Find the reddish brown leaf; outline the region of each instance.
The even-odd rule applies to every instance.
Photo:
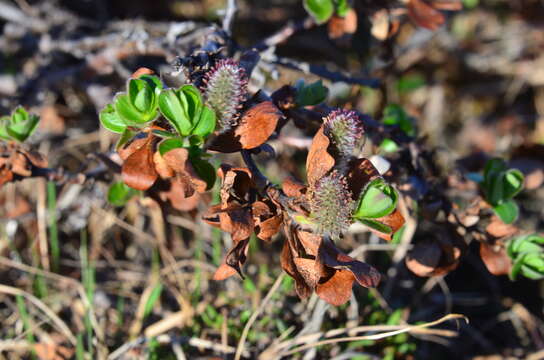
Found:
[[[272,236],[276,234],[279,230],[282,222],[282,218],[281,214],[277,214],[277,212],[274,205],[265,203],[264,201],[257,201],[252,204],[252,214],[254,218],[256,236],[260,239],[267,241],[269,241]]]
[[[11,171],[15,174],[26,177],[31,175],[31,165],[27,157],[23,153],[19,151],[15,151],[15,152],[11,154],[10,159]]]
[[[461,1],[462,0],[435,0],[432,5],[435,9],[449,11],[458,11],[463,9],[463,5]]]
[[[414,248],[408,254],[405,259],[406,266],[415,274],[422,277],[432,276],[440,261],[442,251],[439,245],[435,242],[425,242],[420,244],[416,244]]]
[[[174,170],[167,164],[165,159],[161,156],[160,152],[156,151],[153,156],[153,161],[155,165],[155,169],[160,177],[163,179],[167,179],[173,177],[175,174]]]
[[[132,153],[124,162],[122,168],[122,177],[125,184],[135,189],[144,191],[150,188],[155,182],[158,176],[153,160],[152,138],[149,137],[145,144]]]
[[[326,242],[320,249],[319,254],[321,261],[327,266],[339,270],[344,269],[352,272],[355,278],[360,285],[366,287],[377,287],[381,277],[378,271],[373,267],[363,262],[361,262],[341,252],[330,242]]]
[[[212,140],[209,149],[215,151],[226,153],[235,152],[244,149],[253,149],[265,143],[274,131],[278,122],[282,115],[281,111],[270,101],[265,101],[254,106],[247,110],[242,116],[238,125],[232,130],[220,134]]]
[[[168,189],[160,191],[159,194],[160,198],[164,201],[168,201],[175,209],[182,211],[189,211],[196,208],[201,198],[199,194],[195,192],[190,184],[189,184],[187,179],[183,177],[175,176],[176,177],[163,181],[167,182]]]
[[[517,227],[511,224],[506,224],[500,220],[495,214],[492,218],[491,222],[486,228],[486,232],[495,238],[510,237],[517,233],[519,230]]]
[[[295,289],[298,296],[302,299],[306,298],[310,296],[313,290],[306,283],[304,279],[298,271],[293,260],[293,257],[288,241],[285,241],[281,252],[280,261],[282,269],[295,280]]]
[[[420,26],[428,29],[433,31],[439,28],[445,21],[444,15],[428,4],[422,0],[410,0],[407,5],[409,15],[416,24]]]
[[[354,277],[350,271],[344,270],[337,270],[330,278],[318,284],[316,288],[316,294],[322,299],[331,305],[338,306],[342,305],[348,301],[351,296]]]
[[[33,166],[41,168],[44,168],[48,166],[48,162],[47,158],[40,153],[35,151],[24,151],[25,156],[26,156]]]
[[[377,230],[373,228],[368,228],[373,232],[379,236],[379,237],[388,241],[391,241],[393,235],[403,226],[405,222],[404,218],[397,207],[394,212],[384,217],[375,219],[376,221],[389,227],[392,229],[392,233],[385,233]]]
[[[489,272],[496,276],[509,274],[511,270],[512,264],[510,257],[508,256],[504,247],[498,244],[492,245],[482,242],[480,244],[480,255]]]
[[[222,230],[230,233],[234,242],[239,241],[250,237],[254,228],[254,222],[251,213],[251,209],[239,206],[234,206],[228,210],[222,210],[219,214],[220,221]]]
[[[135,79],[138,78],[143,75],[150,75],[154,74],[154,71],[148,68],[144,67],[139,67],[131,76],[131,78]]]
[[[5,167],[0,167],[0,187],[6,183],[12,181],[13,179],[13,174],[11,171],[11,170],[4,166]]]
[[[293,197],[297,198],[302,197],[306,195],[306,186],[300,183],[299,183],[292,179],[288,178],[283,181],[282,185],[282,189],[286,196]]]
[[[147,144],[149,140],[147,134],[140,133],[138,135],[123,146],[117,149],[117,151],[122,160],[126,160],[131,155],[143,146]]]
[[[216,271],[213,276],[213,280],[218,280],[216,281],[224,280],[236,274],[236,270],[230,266],[225,263],[222,263]]]
[[[298,272],[304,280],[306,284],[310,289],[314,289],[318,283],[321,276],[320,272],[317,268],[315,259],[304,258],[300,257],[293,258],[293,262]]]
[[[328,32],[329,38],[333,40],[337,45],[345,47],[349,46],[353,35],[357,29],[358,21],[356,12],[352,9],[350,9],[344,18],[336,15],[332,16],[328,22]]]
[[[311,187],[331,170],[335,163],[334,159],[327,151],[330,144],[330,139],[324,134],[323,125],[318,131],[314,137],[307,157],[306,168],[308,183],[310,187]]]
[[[206,192],[207,185],[205,181],[200,178],[194,169],[189,159],[189,153],[187,149],[183,148],[177,148],[167,152],[162,156],[165,161],[166,165],[170,167],[178,176],[186,178],[190,186],[191,190],[184,196],[191,196],[194,189],[200,193]]]

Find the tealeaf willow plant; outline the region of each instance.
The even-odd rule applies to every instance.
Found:
[[[27,149],[22,143],[33,134],[36,129],[40,119],[37,115],[29,114],[23,107],[19,106],[8,116],[4,116],[0,117],[0,138],[3,142],[0,141],[0,186],[11,181],[31,176],[37,172],[38,170],[47,166],[46,158],[37,152]]]
[[[356,112],[338,109],[324,115],[321,127],[314,139],[307,160],[307,187],[287,179],[280,188],[271,184],[259,171],[251,157],[282,125],[279,119],[288,118],[289,111],[320,103],[326,98],[327,90],[320,82],[310,84],[298,83],[296,87],[284,87],[270,97],[260,91],[252,95],[247,91],[248,71],[233,59],[215,59],[205,72],[200,69],[198,75],[188,74],[189,83],[178,88],[167,88],[149,70],[141,69],[127,82],[127,91],[117,95],[112,104],[107,105],[100,114],[101,123],[106,129],[121,134],[116,150],[123,160],[122,171],[123,182],[112,185],[108,198],[116,205],[121,205],[136,191],[145,191],[153,198],[168,202],[175,208],[182,210],[194,208],[198,202],[195,196],[213,187],[215,171],[209,162],[210,152],[241,152],[248,168],[237,168],[223,163],[217,172],[221,180],[220,203],[211,207],[204,216],[205,221],[231,234],[234,245],[215,274],[214,279],[224,279],[236,273],[242,274],[241,268],[246,260],[249,240],[254,232],[258,238],[268,241],[283,227],[287,238],[281,257],[282,268],[296,280],[297,293],[303,298],[314,292],[330,303],[338,305],[349,300],[353,280],[366,287],[377,286],[380,276],[377,270],[342,253],[334,245],[354,221],[360,221],[383,238],[389,239],[403,225],[403,219],[396,207],[398,197],[394,189],[386,184],[369,160],[356,157],[364,139],[363,123]]]

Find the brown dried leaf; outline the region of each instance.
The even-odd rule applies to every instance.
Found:
[[[351,296],[354,277],[350,271],[344,270],[337,270],[331,277],[317,285],[316,290],[316,294],[322,299],[331,305],[338,306],[342,305],[348,301]]]
[[[170,167],[179,176],[187,178],[187,180],[192,186],[190,187],[200,193],[205,192],[207,187],[207,183],[198,176],[191,163],[189,159],[189,153],[187,149],[183,148],[177,148],[167,152],[162,156],[165,161],[166,165]],[[186,197],[192,195],[192,193],[186,193]]]
[[[377,230],[373,228],[368,228],[373,232],[381,238],[386,240],[391,241],[393,235],[403,226],[405,222],[404,218],[397,207],[394,212],[384,217],[375,219],[374,220],[391,228],[393,232],[389,233],[384,233]]]
[[[250,208],[235,205],[227,210],[223,210],[219,213],[219,217],[221,225],[221,229],[231,234],[233,241],[240,241],[250,237],[254,228],[254,224]]]
[[[330,242],[326,242],[320,249],[319,254],[320,258],[324,265],[339,270],[344,269],[352,272],[355,278],[360,285],[364,287],[376,287],[379,283],[381,276],[375,268],[363,262],[361,262],[341,252]]]
[[[117,149],[118,154],[123,161],[127,159],[131,155],[143,146],[145,146],[149,140],[147,134],[140,133],[123,146]]]
[[[361,194],[361,193],[370,182],[380,177],[379,172],[369,160],[365,158],[352,160],[348,165],[348,169],[347,178],[348,187],[352,195],[353,200],[358,200]]]
[[[5,167],[0,167],[0,187],[6,183],[12,181],[13,179],[13,174],[11,171],[11,170],[4,166]]]
[[[236,152],[243,149],[253,149],[265,143],[274,131],[278,122],[282,115],[281,111],[270,101],[265,101],[254,106],[247,110],[242,116],[238,125],[232,130],[220,134],[213,139],[209,147],[210,150],[226,153]]]
[[[200,199],[200,195],[194,191],[191,185],[185,177],[177,176],[167,180],[166,180],[168,188],[159,192],[160,200],[167,201],[176,209],[182,211],[189,211],[195,209],[198,205]]]
[[[19,151],[15,151],[10,157],[11,171],[15,174],[26,177],[31,175],[31,165],[27,157],[23,153]]]
[[[173,177],[175,174],[174,170],[167,164],[165,159],[161,156],[160,152],[156,151],[153,156],[153,161],[155,165],[155,169],[160,177],[163,179],[167,179]]]
[[[294,198],[304,197],[306,194],[306,190],[307,190],[306,186],[292,179],[288,178],[283,181],[282,185],[282,189],[285,194],[286,195],[290,197],[296,197]]]
[[[508,237],[512,236],[518,232],[519,230],[517,227],[511,224],[506,224],[500,220],[495,214],[492,218],[491,222],[486,228],[486,232],[492,236],[496,238]]]
[[[295,289],[298,296],[302,299],[306,298],[310,296],[314,288],[309,288],[304,279],[297,269],[293,259],[293,255],[288,241],[285,241],[281,252],[280,261],[282,269],[295,280]],[[288,231],[287,227],[285,231]]]
[[[150,75],[154,74],[154,71],[148,68],[144,67],[139,67],[131,76],[131,78],[135,79],[138,78],[143,75]]]
[[[410,0],[407,5],[408,13],[412,20],[418,25],[433,31],[438,29],[445,21],[445,17],[437,10],[422,0]]]
[[[462,0],[435,0],[433,3],[433,7],[436,9],[448,11],[458,11],[463,9],[463,5],[461,1]]]
[[[153,160],[152,137],[148,137],[146,143],[130,155],[124,162],[122,168],[122,178],[126,185],[135,189],[144,191],[150,188],[155,182],[158,176]]]
[[[316,260],[314,259],[298,257],[293,258],[293,262],[295,266],[297,271],[301,276],[306,284],[306,286],[313,290],[316,287],[321,276],[320,272],[316,265]]]
[[[435,242],[423,242],[415,245],[413,249],[408,253],[405,259],[406,266],[415,274],[422,277],[432,276],[440,261],[442,250],[440,246]]]
[[[306,168],[308,183],[310,187],[311,187],[331,170],[335,163],[335,159],[327,152],[330,142],[329,138],[324,133],[323,127],[322,125],[314,137],[307,157]]]
[[[254,219],[256,236],[260,239],[267,241],[269,241],[272,236],[279,232],[280,227],[282,223],[282,218],[281,214],[278,214],[276,209],[274,205],[265,203],[264,201],[257,201],[252,204],[252,214]]]
[[[214,274],[212,279],[215,280],[219,281],[224,280],[232,276],[237,273],[235,269],[225,263],[224,263],[219,266],[219,267]]]
[[[48,166],[48,161],[46,157],[40,153],[35,151],[30,150],[28,151],[24,151],[24,155],[26,156],[33,166],[41,168],[44,168]]]
[[[498,244],[492,245],[482,242],[480,244],[480,255],[489,272],[496,276],[509,274],[511,270],[512,264],[511,260],[506,251],[504,247]]]

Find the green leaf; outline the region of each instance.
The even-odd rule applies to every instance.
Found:
[[[154,91],[151,87],[145,80],[141,79],[130,79],[128,85],[128,94],[130,99],[130,103],[140,112],[148,112],[153,104]]]
[[[201,111],[199,120],[192,132],[193,135],[197,135],[205,138],[211,134],[215,130],[216,124],[216,113],[207,106],[204,106]]]
[[[139,193],[139,191],[129,187],[123,182],[116,182],[110,186],[108,192],[107,196],[108,202],[115,206],[120,207],[125,205],[128,200]]]
[[[402,94],[410,92],[419,88],[425,85],[425,78],[420,74],[414,73],[416,74],[408,74],[403,76],[398,80],[397,85],[397,90]]]
[[[522,268],[525,255],[524,254],[518,257],[517,257],[513,263],[509,276],[511,280],[515,280],[521,271],[521,267]]]
[[[164,140],[159,144],[158,149],[161,156],[162,156],[168,152],[169,151],[178,148],[182,148],[184,144],[182,139],[180,138],[171,138],[169,139]]]
[[[126,130],[126,125],[116,112],[114,106],[111,104],[109,104],[100,112],[99,117],[102,126],[108,130],[115,133],[122,133]]]
[[[501,220],[506,224],[510,224],[516,221],[518,217],[519,213],[519,209],[514,200],[508,200],[498,205],[493,207],[494,211]]]
[[[114,106],[116,112],[121,119],[128,125],[139,127],[156,118],[157,114],[156,110],[153,110],[148,113],[139,111],[138,109],[131,104],[130,100],[129,95],[122,93],[116,96]]]
[[[523,189],[524,177],[520,170],[514,169],[510,169],[505,172],[503,179],[504,193],[505,199],[511,199]]]
[[[18,106],[11,114],[11,119],[7,121],[7,126],[5,127],[5,131],[11,138],[21,142],[25,141],[35,130],[39,122],[40,118],[36,115],[29,114],[22,106]]]
[[[416,133],[414,125],[413,120],[404,110],[400,105],[394,104],[390,104],[384,109],[383,118],[382,120],[385,125],[398,126],[406,135],[411,136],[415,136]]]
[[[0,118],[0,138],[8,141],[12,139],[11,138],[7,132],[7,126],[9,122],[10,118],[9,116],[3,116],[1,117]]]
[[[506,170],[507,168],[506,164],[503,159],[498,158],[494,158],[487,161],[484,170],[484,180],[487,185],[491,185],[491,179],[494,178],[500,173]]]
[[[388,226],[377,221],[368,219],[364,219],[356,218],[356,220],[371,228],[376,230],[382,233],[388,234],[392,233],[392,229]]]
[[[189,136],[192,126],[192,124],[188,116],[187,110],[188,106],[188,101],[185,94],[181,90],[169,89],[167,90],[163,90],[159,96],[159,100],[158,102],[160,111],[163,115],[172,125],[181,136]]]
[[[332,0],[304,0],[303,3],[304,7],[309,14],[315,19],[318,24],[321,24],[329,20],[329,18],[333,15],[334,9]]]
[[[150,315],[157,300],[159,299],[162,292],[163,286],[161,283],[158,283],[153,289],[146,302],[144,306],[143,318],[144,317],[145,318],[149,315]]]
[[[358,207],[353,216],[356,218],[366,219],[370,218],[371,219],[380,218],[390,214],[394,211],[398,200],[398,195],[394,188],[381,179],[376,179],[370,183],[363,193],[359,201]]]
[[[191,124],[195,125],[200,117],[200,113],[202,110],[202,100],[201,95],[199,91],[195,86],[191,85],[186,85],[181,88],[181,91],[186,95],[187,104],[186,113],[188,117]]]
[[[296,87],[297,89],[295,101],[297,106],[301,107],[319,104],[326,100],[328,93],[328,88],[323,85],[321,80],[320,80],[308,85],[304,84],[304,81],[297,82]]]
[[[192,158],[191,163],[196,172],[200,178],[206,182],[207,186],[206,190],[210,190],[214,186],[216,179],[216,171],[212,165],[208,161],[198,158]]]
[[[336,9],[336,13],[339,15],[337,16],[345,17],[350,9],[350,8],[349,4],[347,0],[337,0],[335,1]]]
[[[399,148],[395,141],[386,138],[385,140],[384,138],[380,145],[380,149],[384,152],[389,153],[396,152]]]

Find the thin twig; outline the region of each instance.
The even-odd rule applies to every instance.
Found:
[[[263,51],[270,47],[275,46],[284,42],[288,40],[292,36],[298,32],[304,30],[308,30],[316,25],[315,21],[310,16],[300,21],[294,22],[290,22],[276,33],[265,39],[253,47],[254,48],[260,51]]]
[[[227,7],[225,10],[225,16],[223,20],[222,26],[223,30],[230,34],[231,33],[233,20],[237,10],[237,7],[236,0],[228,0],[227,3]]]
[[[271,288],[259,306],[249,319],[244,328],[239,342],[236,351],[234,359],[239,360],[242,355],[247,337],[248,334],[253,324],[264,309],[276,291],[279,287],[285,275],[286,274],[282,272],[280,276],[276,280]]]

